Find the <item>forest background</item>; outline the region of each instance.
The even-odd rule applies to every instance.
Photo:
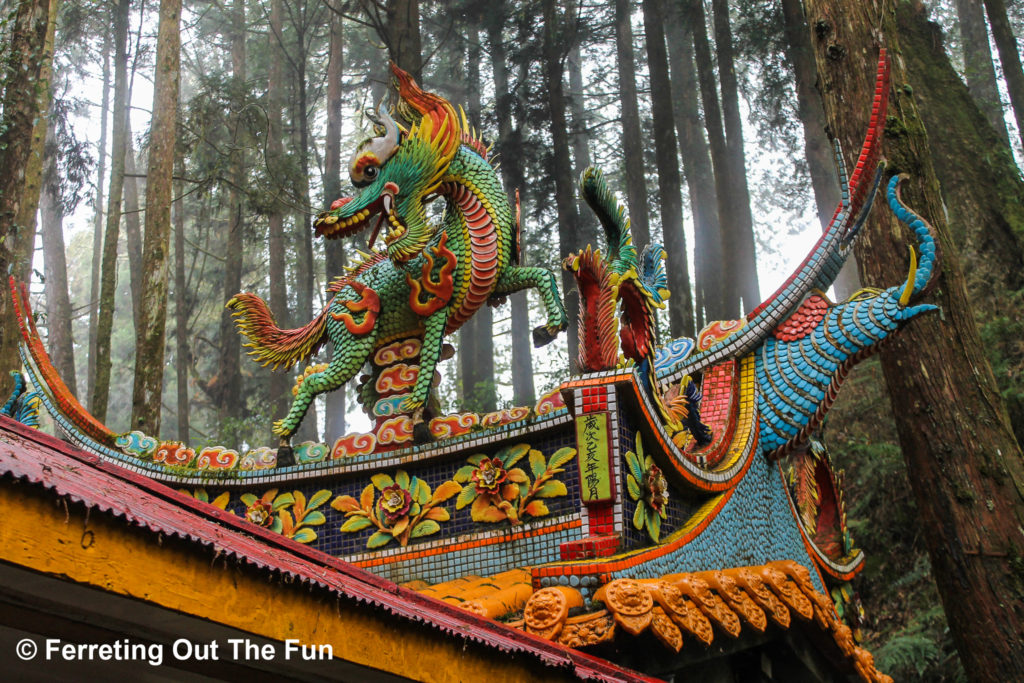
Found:
[[[506,192],[520,191],[524,262],[554,268],[571,250],[604,243],[598,224],[575,197],[574,180],[589,165],[601,167],[628,207],[636,242],[666,245],[673,297],[659,324],[663,336],[693,336],[709,321],[739,317],[769,295],[807,252],[840,196],[815,52],[831,29],[807,0],[673,0],[421,2],[413,0],[2,0],[0,8],[3,108],[0,122],[2,268],[29,282],[54,365],[85,406],[117,431],[135,427],[194,444],[269,445],[269,423],[286,410],[294,377],[248,363],[224,302],[241,290],[266,297],[281,326],[301,326],[324,304],[325,284],[342,270],[359,241],[314,242],[311,217],[351,191],[345,159],[371,127],[363,112],[389,97],[387,63],[391,58],[430,89],[463,106],[500,161]],[[1024,33],[1024,3],[1019,0],[891,0],[866,3],[881,29],[899,33],[905,80],[930,134],[929,158],[941,185],[975,323],[1016,440],[1024,434],[1024,349],[1020,308],[1024,279],[1024,187],[1021,177],[1024,82],[1016,37]],[[899,680],[957,680],[965,676],[939,596],[881,369],[875,360],[854,372],[822,432],[845,477],[851,529],[869,559],[855,585],[866,609],[861,634],[883,670]],[[453,340],[457,355],[443,365],[440,393],[445,409],[483,411],[528,404],[568,375],[576,342],[575,325],[552,349],[532,350],[528,331],[541,322],[537,303],[520,294],[477,315]],[[366,424],[349,389],[318,400],[299,433],[299,439],[333,438]],[[0,360],[16,367],[9,303],[3,303]],[[832,293],[841,300],[861,287],[856,268],[847,268]],[[575,285],[562,273],[567,309],[576,311]],[[847,57],[832,45],[822,58],[839,63]],[[871,100],[849,100],[844,107],[867,109]],[[836,0],[837,11],[860,0]]]

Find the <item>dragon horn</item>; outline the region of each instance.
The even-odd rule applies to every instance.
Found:
[[[391,116],[382,102],[379,106],[378,113],[380,114],[381,122],[385,130],[385,134],[384,139],[386,143],[392,146],[398,146],[399,130],[397,122]]]
[[[387,160],[397,148],[399,143],[399,130],[398,125],[387,110],[382,101],[378,106],[376,115],[370,109],[366,110],[365,114],[374,125],[375,132],[383,131],[383,135],[372,138],[369,149],[381,160]]]
[[[392,62],[391,69],[397,82],[397,88],[401,101],[398,113],[406,114],[401,103],[414,110],[421,116],[417,129],[418,134],[429,142],[438,152],[445,163],[451,160],[461,142],[461,128],[459,119],[451,103],[436,94],[422,90],[416,83],[412,76]]]
[[[899,183],[907,177],[899,174],[890,180],[887,192],[888,204],[899,220],[913,230],[917,239],[920,256],[919,262],[915,263],[912,250],[912,260],[907,282],[900,297],[900,303],[905,306],[912,297],[922,292],[929,283],[936,270],[937,262],[937,244],[926,221],[904,204],[900,195]]]
[[[913,295],[917,269],[917,263],[916,252],[912,246],[908,245],[910,260],[910,264],[908,276],[903,290],[899,299],[899,304],[904,307],[908,305],[912,295]]]

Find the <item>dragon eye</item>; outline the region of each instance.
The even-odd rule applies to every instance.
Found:
[[[371,180],[377,177],[379,169],[375,166],[368,166],[363,170],[363,174],[366,178]]]

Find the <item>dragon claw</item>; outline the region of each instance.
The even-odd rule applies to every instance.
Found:
[[[555,327],[542,326],[538,327],[533,330],[533,337],[534,347],[539,348],[548,344],[555,340],[558,333],[565,329],[565,324]]]
[[[419,443],[427,443],[433,441],[433,435],[427,422],[423,418],[425,407],[424,405],[420,405],[412,414],[414,442]]]
[[[295,465],[294,452],[288,436],[281,436],[279,440],[279,445],[276,458],[276,465],[279,467],[287,467]],[[278,423],[282,422],[280,419],[275,425],[275,430],[277,429]]]

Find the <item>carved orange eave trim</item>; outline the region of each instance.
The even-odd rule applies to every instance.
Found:
[[[522,620],[508,624],[569,647],[586,647],[614,639],[619,630],[637,636],[648,630],[670,649],[679,652],[687,639],[694,639],[708,647],[716,637],[738,638],[744,628],[764,633],[769,623],[786,630],[798,624],[805,628],[815,627],[827,633],[850,669],[868,683],[892,683],[892,679],[875,668],[872,654],[855,643],[851,630],[837,617],[830,599],[815,589],[808,568],[789,559],[756,566],[713,571],[671,574],[651,579],[615,579],[597,589],[592,602],[602,604],[605,608],[569,617],[569,611],[585,604],[581,593],[575,588],[561,585],[542,588],[528,594],[522,590],[525,570],[513,570],[490,578],[468,577],[432,587],[417,587],[422,591],[463,606],[477,613],[486,604],[492,618],[522,613]]]

